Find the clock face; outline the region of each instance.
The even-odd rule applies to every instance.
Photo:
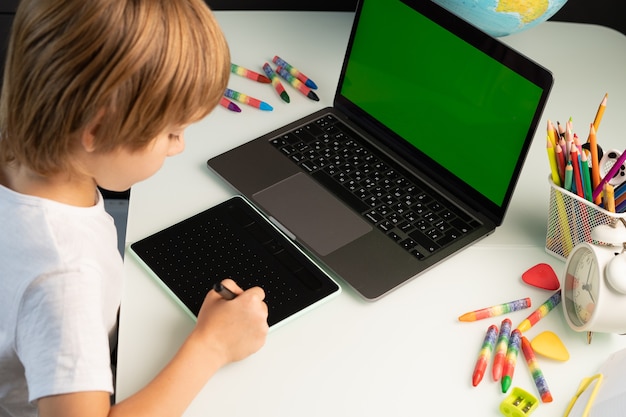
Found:
[[[599,268],[596,256],[589,248],[583,246],[573,253],[567,267],[564,285],[564,299],[565,309],[571,322],[577,326],[582,326],[588,323],[592,318],[598,298],[599,290]]]

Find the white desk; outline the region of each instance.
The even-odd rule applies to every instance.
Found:
[[[220,370],[188,409],[186,416],[210,415],[291,417],[322,416],[500,416],[498,406],[505,397],[488,374],[477,388],[471,386],[471,373],[488,324],[499,324],[502,318],[460,324],[456,317],[463,312],[528,296],[538,307],[550,294],[523,284],[520,274],[538,262],[549,262],[560,275],[564,264],[544,252],[549,187],[547,183],[548,166],[545,150],[545,127],[547,119],[564,121],[572,115],[575,127],[584,137],[605,91],[611,96],[597,137],[602,146],[623,149],[622,126],[626,108],[626,84],[624,80],[626,37],[614,31],[596,26],[549,22],[504,40],[552,70],[556,83],[504,224],[491,236],[375,303],[365,302],[343,283],[344,292],[337,298],[271,333],[265,347],[254,356]],[[233,75],[230,87],[270,102],[276,109],[268,113],[244,106],[241,115],[220,108],[187,131],[187,151],[169,160],[156,176],[132,188],[126,241],[133,242],[228,198],[234,191],[206,169],[206,159],[331,103],[352,20],[352,13],[294,12],[217,12],[217,16],[230,42],[233,62],[248,67],[258,67],[278,54],[298,67],[318,83],[321,102],[314,102],[293,91],[291,104],[284,104],[270,88]],[[117,394],[121,400],[146,384],[170,358],[194,324],[185,316],[129,255],[125,263],[126,284],[121,312]],[[626,346],[626,337],[596,334],[590,347],[584,336],[568,329],[560,307],[526,333],[530,339],[546,329],[557,333],[570,351],[571,359],[564,363],[539,358],[555,402],[540,405],[533,416],[560,416],[582,377],[592,374],[610,353]],[[520,356],[512,385],[537,394],[524,361]],[[510,314],[514,327],[529,314],[530,310]]]

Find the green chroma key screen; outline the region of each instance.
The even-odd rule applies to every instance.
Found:
[[[397,0],[369,0],[364,3],[359,26],[347,68],[341,94],[474,188],[497,205],[501,206],[542,93],[539,87]],[[384,19],[394,20],[393,31],[377,30],[376,23]]]

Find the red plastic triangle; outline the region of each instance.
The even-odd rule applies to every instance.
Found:
[[[543,289],[554,291],[560,289],[560,284],[555,272],[549,264],[541,263],[534,266],[522,274],[522,279],[525,283]]]

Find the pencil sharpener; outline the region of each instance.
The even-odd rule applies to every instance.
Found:
[[[525,417],[530,415],[539,405],[539,401],[536,397],[524,390],[515,386],[509,395],[500,405],[500,410],[503,415],[507,417]]]

